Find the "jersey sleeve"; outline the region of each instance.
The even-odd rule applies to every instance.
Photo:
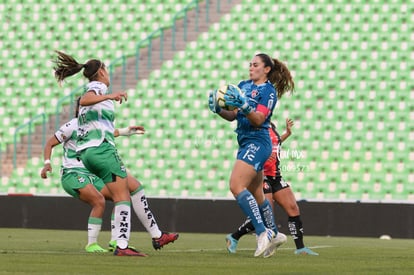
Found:
[[[70,139],[73,132],[77,130],[77,123],[74,122],[74,120],[72,120],[64,124],[60,127],[58,131],[56,131],[55,136],[60,143],[63,143]]]
[[[92,91],[96,93],[95,94],[99,95],[103,95],[105,94],[107,89],[105,89],[104,84],[100,82],[95,81],[91,81],[93,82],[88,83],[86,88],[86,92]]]
[[[267,117],[270,113],[271,114],[275,106],[277,101],[277,97],[274,88],[267,85],[263,86],[261,92],[260,90],[260,95],[257,99],[257,104],[256,111],[261,112]]]

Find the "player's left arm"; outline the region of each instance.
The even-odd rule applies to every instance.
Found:
[[[45,179],[47,178],[47,174],[48,172],[52,172],[52,168],[50,160],[51,158],[53,147],[54,147],[59,144],[60,144],[60,142],[56,137],[54,134],[53,136],[49,138],[45,145],[43,153],[44,157],[44,166],[42,169],[40,174],[41,178]]]
[[[260,127],[265,121],[270,114],[273,109],[275,105],[275,101],[274,101],[272,96],[267,96],[260,101],[257,105],[255,110],[249,103],[249,98],[244,95],[244,94],[239,92],[239,90],[233,89],[232,90],[231,86],[224,96],[227,105],[237,107],[241,111],[242,111],[253,127]]]
[[[291,129],[294,124],[293,120],[289,118],[286,118],[286,128],[285,132],[281,135],[281,141],[283,142],[292,134]]]
[[[260,98],[255,110],[246,115],[253,127],[259,127],[265,122],[269,115],[271,115],[272,111],[276,105],[277,99],[276,95],[274,92],[267,90],[262,90],[261,92],[262,96]]]
[[[134,134],[141,135],[145,133],[145,128],[142,126],[128,126],[128,127],[116,129],[114,131],[114,137],[123,136],[130,136]]]
[[[268,108],[265,106],[258,104],[255,111],[252,111],[248,114],[246,116],[250,122],[252,126],[256,127],[260,127],[265,121],[270,112]]]

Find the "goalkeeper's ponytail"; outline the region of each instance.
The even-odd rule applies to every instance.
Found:
[[[267,75],[268,79],[274,86],[277,92],[278,98],[281,98],[284,94],[288,92],[293,93],[294,89],[294,82],[290,72],[287,66],[276,58],[272,58],[266,54],[262,53],[256,55],[261,58],[265,65],[265,67],[270,67],[271,69]]]

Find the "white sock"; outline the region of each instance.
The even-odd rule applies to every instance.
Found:
[[[130,234],[130,217],[131,217],[130,213],[131,209],[129,201],[120,201],[115,204],[114,211],[114,224],[116,237],[117,245],[119,248],[124,249],[128,247],[128,245]]]
[[[117,240],[116,239],[115,223],[114,220],[114,208],[113,208],[111,216],[111,241]]]
[[[93,243],[97,243],[98,236],[100,232],[101,228],[102,220],[101,218],[91,217],[89,217],[88,222],[88,245],[89,245]]]
[[[140,186],[135,192],[131,193],[131,200],[133,208],[137,216],[140,221],[152,238],[159,238],[162,234],[149,207],[147,200],[145,196],[144,191]]]

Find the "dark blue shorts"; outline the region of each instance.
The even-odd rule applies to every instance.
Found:
[[[263,166],[266,161],[270,156],[272,152],[272,147],[270,138],[267,134],[267,136],[255,135],[257,136],[246,137],[238,139],[239,145],[239,149],[237,153],[237,159],[245,162],[253,166],[257,172],[263,170]]]

